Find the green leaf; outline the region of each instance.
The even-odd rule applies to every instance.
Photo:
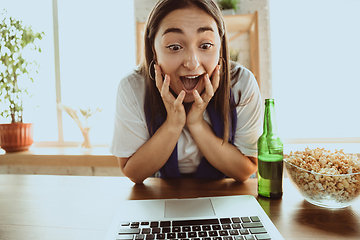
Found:
[[[44,32],[34,32],[31,26],[27,26],[23,25],[22,21],[7,15],[5,8],[1,14],[0,25],[0,102],[8,105],[8,109],[0,109],[0,115],[4,117],[11,117],[12,122],[22,121],[22,113],[23,109],[22,102],[22,94],[30,95],[28,90],[21,87],[22,78],[19,78],[20,75],[26,75],[33,83],[34,79],[30,74],[33,66],[39,67],[36,62],[32,62],[22,57],[22,51],[27,45],[31,44],[37,52],[41,53],[42,49],[33,42],[37,39],[41,40],[45,34]],[[38,71],[35,68],[36,74]]]

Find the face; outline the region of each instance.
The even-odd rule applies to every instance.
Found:
[[[201,94],[204,90],[205,86],[204,81],[204,75],[208,74],[211,80],[212,74],[219,61],[220,53],[221,41],[217,25],[214,19],[205,12],[195,7],[190,8],[175,10],[170,13],[161,21],[158,31],[155,36],[154,45],[157,63],[161,68],[163,75],[170,75],[170,87],[176,96],[183,90],[187,93],[183,102],[194,102],[193,92],[196,90]]]

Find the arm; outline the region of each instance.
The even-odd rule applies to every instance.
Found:
[[[208,161],[216,168],[228,176],[233,178],[238,181],[244,181],[248,179],[257,169],[257,158],[249,157],[243,155],[237,147],[227,142],[224,142],[222,138],[217,137],[207,122],[204,119],[200,124],[188,125],[190,131],[200,150]]]
[[[216,136],[211,127],[203,118],[203,113],[207,105],[207,103],[202,99],[211,99],[212,95],[218,87],[219,75],[215,70],[211,83],[209,78],[206,79],[206,89],[204,94],[200,97],[198,93],[194,93],[195,101],[187,117],[187,125],[192,135],[200,150],[208,161],[216,168],[228,176],[233,178],[238,181],[244,181],[250,177],[257,169],[257,157],[247,157],[235,146],[227,142],[224,142],[223,139]],[[248,109],[250,110],[249,114],[242,115],[240,119],[241,123],[237,125],[241,133],[235,137],[241,139],[245,136],[247,140],[249,131],[254,131],[247,128],[254,124],[255,128],[257,128],[257,121],[247,119],[258,119],[258,114],[252,105],[257,103],[254,100],[254,103],[249,104]],[[248,87],[243,90],[248,90],[247,94],[252,94],[255,89],[251,89],[250,91]],[[245,142],[252,143],[255,139],[250,139]],[[243,82],[248,82],[245,78]],[[250,82],[254,80],[250,78]]]
[[[125,176],[129,177],[134,183],[141,183],[145,179],[153,174],[161,168],[166,162],[170,156],[177,142],[186,120],[186,114],[182,103],[186,93],[182,91],[175,100],[174,96],[169,92],[170,76],[165,76],[164,82],[162,76],[160,67],[155,66],[156,72],[156,85],[160,92],[167,111],[167,117],[164,123],[147,142],[145,142],[130,158],[119,158],[120,167]]]
[[[171,127],[169,123],[165,121],[164,123],[149,140],[138,149],[131,157],[127,158],[119,158],[120,167],[125,176],[126,176],[131,180],[136,183],[142,183],[145,179],[153,174],[161,168],[166,162],[170,156],[176,144],[182,129],[178,129]]]

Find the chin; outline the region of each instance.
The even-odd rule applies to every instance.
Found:
[[[187,94],[184,99],[183,102],[186,103],[190,103],[195,101],[195,99],[193,95],[191,94]]]

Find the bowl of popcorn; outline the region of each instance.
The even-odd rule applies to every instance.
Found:
[[[299,151],[291,152],[284,160],[286,170],[290,180],[293,184],[307,201],[315,205],[328,208],[343,208],[350,205],[359,198],[360,192],[360,159],[355,155],[345,154],[343,150],[332,152],[322,148],[312,149],[306,148],[305,151]]]

